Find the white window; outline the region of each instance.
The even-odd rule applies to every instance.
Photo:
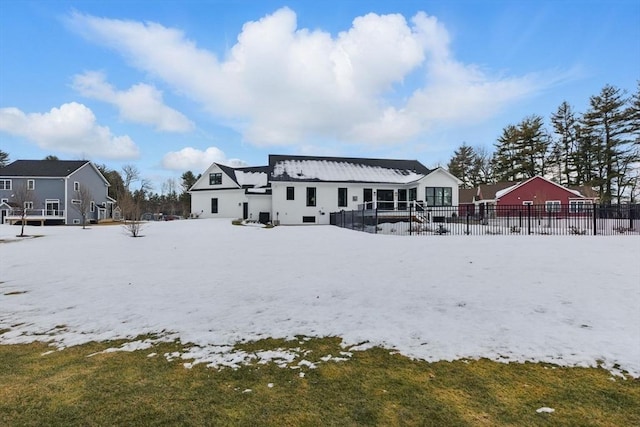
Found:
[[[77,205],[81,204],[81,200],[75,199],[73,199],[72,198],[71,203]]]
[[[533,201],[523,201],[522,204],[525,205],[533,205]]]
[[[12,188],[12,181],[9,179],[1,179],[0,182],[0,190],[11,190]]]
[[[75,181],[73,185],[74,191],[77,192],[80,190],[80,183],[76,181]]]
[[[34,179],[31,179],[27,180],[27,190],[35,190],[35,181]]]
[[[31,201],[25,201],[24,204],[24,209],[33,209],[33,202]]]
[[[553,213],[555,213],[560,212],[561,208],[561,201],[553,200],[551,201],[546,201],[545,204],[545,208],[546,212]]]
[[[2,198],[1,200],[0,198],[0,203],[8,203],[8,199],[6,198]]]
[[[586,204],[584,200],[575,200],[569,202],[569,212],[572,213],[580,213],[585,212],[585,204]]]

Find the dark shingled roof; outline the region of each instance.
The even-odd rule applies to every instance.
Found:
[[[6,166],[0,169],[0,176],[31,177],[64,177],[68,176],[90,161],[84,160],[78,161],[72,160],[17,160]]]
[[[459,191],[459,204],[469,204],[474,202],[474,199],[477,194],[477,188],[466,189],[460,188]]]

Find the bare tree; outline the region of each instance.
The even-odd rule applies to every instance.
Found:
[[[91,202],[93,197],[88,187],[82,184],[80,184],[77,191],[75,191],[75,197],[72,201],[72,207],[81,215],[82,219],[82,228],[85,229],[86,227],[86,220],[91,206]]]
[[[141,205],[139,200],[135,196],[128,192],[126,192],[119,201],[123,216],[123,228],[133,237],[140,237],[142,228],[141,213]]]
[[[28,189],[27,181],[24,181],[24,183],[16,188],[11,195],[10,204],[13,208],[13,212],[21,216],[21,231],[19,237],[25,237],[24,229],[29,209],[33,209],[34,204],[33,195],[33,191]]]
[[[130,164],[127,164],[122,167],[123,175],[123,179],[125,190],[129,191],[131,183],[140,180],[140,173],[138,168],[134,165]]]

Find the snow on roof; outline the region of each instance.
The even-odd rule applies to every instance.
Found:
[[[424,174],[417,173],[410,169],[392,168],[345,161],[320,159],[316,160],[307,159],[299,160],[290,159],[279,161],[274,165],[272,177],[276,178],[289,177],[294,180],[309,181],[358,182],[379,182],[399,184],[413,182],[424,177]]]
[[[238,183],[240,186],[244,186],[263,187],[267,186],[268,180],[268,175],[266,172],[244,171],[236,169],[234,172]]]
[[[496,198],[497,199],[501,197],[512,190],[516,187],[520,185],[520,183],[518,183],[516,184],[511,186],[503,189],[496,192],[495,196]]]

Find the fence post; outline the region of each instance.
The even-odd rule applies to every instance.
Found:
[[[519,222],[518,226],[521,230],[522,226],[522,211],[520,208],[519,213]]]
[[[374,224],[375,224],[374,229],[375,231],[373,232],[377,234],[378,226],[378,209],[377,206],[374,212]]]
[[[531,233],[531,204],[527,204],[527,223],[528,235],[532,234]]]
[[[410,203],[409,205],[409,234],[411,237],[412,233],[412,207]]]
[[[467,208],[466,217],[466,234],[469,235],[470,235],[470,217],[469,208]]]
[[[597,215],[598,205],[594,204],[593,205],[593,235],[597,235]]]
[[[362,213],[362,231],[365,231],[365,215],[366,201],[365,204],[364,203],[361,215]]]

